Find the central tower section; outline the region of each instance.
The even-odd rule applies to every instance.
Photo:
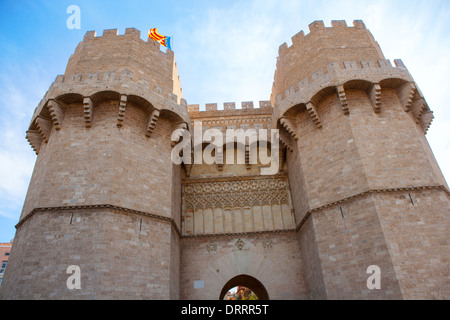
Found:
[[[284,148],[278,149],[280,163],[271,175],[262,175],[261,170],[269,166],[261,162],[261,154],[271,156],[272,149],[269,141],[262,145],[263,136],[261,134],[252,141],[251,136],[244,136],[251,130],[257,134],[260,129],[266,130],[270,129],[273,109],[269,101],[259,101],[259,107],[254,108],[253,102],[242,102],[242,109],[236,109],[235,103],[224,103],[224,110],[218,110],[215,103],[207,104],[204,111],[199,111],[199,105],[189,105],[190,116],[193,127],[201,123],[201,129],[204,133],[208,130],[216,130],[226,136],[222,144],[215,149],[216,164],[212,165],[205,163],[185,166],[186,170],[186,175],[183,180],[183,237],[204,236],[222,234],[235,234],[261,232],[270,232],[293,229],[295,224],[291,203],[289,185],[284,165]],[[194,157],[201,158],[198,152],[208,153],[207,147],[200,146],[194,150]],[[230,132],[241,132],[244,139],[229,139]]]

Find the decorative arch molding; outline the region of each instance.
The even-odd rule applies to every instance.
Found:
[[[58,131],[62,128],[65,113],[71,104],[83,104],[83,110],[84,120],[86,128],[90,128],[94,120],[95,107],[105,101],[118,101],[117,122],[117,127],[122,128],[128,102],[144,110],[147,115],[147,123],[146,136],[150,137],[160,116],[164,117],[172,123],[174,128],[182,127],[188,129],[190,121],[186,106],[180,105],[172,106],[173,102],[166,99],[162,100],[153,93],[147,95],[143,94],[136,94],[127,90],[120,91],[107,88],[91,88],[85,87],[73,93],[73,87],[64,92],[58,86],[54,87],[54,83],[36,109],[28,130],[26,134],[26,138],[37,155],[43,144],[48,142],[53,128]],[[184,108],[186,112],[178,112]]]
[[[274,100],[274,113],[272,119],[273,128],[276,128],[280,119],[289,117],[291,109],[299,105],[305,105],[310,116],[318,129],[322,128],[320,112],[316,107],[320,101],[330,94],[336,94],[340,101],[344,115],[349,114],[345,90],[363,90],[369,95],[375,113],[380,113],[382,89],[395,89],[405,111],[410,112],[414,120],[420,127],[425,135],[434,117],[423,96],[401,59],[396,59],[393,66],[389,60],[329,62],[325,68],[312,73],[311,77],[304,79],[277,95]]]
[[[294,140],[298,139],[297,134],[298,130],[295,120],[297,113],[307,111],[318,130],[322,128],[322,124],[320,116],[320,111],[317,107],[321,102],[331,95],[337,95],[345,115],[349,114],[346,91],[353,90],[359,90],[364,92],[368,95],[375,113],[381,112],[381,97],[383,89],[388,89],[395,90],[405,112],[410,112],[415,122],[419,124],[425,135],[434,117],[421,92],[413,81],[404,77],[380,77],[380,80],[375,82],[367,79],[351,79],[341,83],[319,89],[317,92],[303,95],[295,94],[288,97],[283,101],[279,98],[275,106],[273,122],[284,128]],[[305,106],[305,108],[300,108],[300,106]],[[294,90],[286,91],[288,93]]]
[[[267,300],[270,296],[270,288],[276,287],[277,283],[277,266],[274,265],[261,254],[255,252],[244,250],[237,250],[219,257],[204,270],[202,277],[205,283],[205,292],[203,296],[213,298],[223,298],[226,292],[230,289],[240,280],[244,280],[243,285],[247,284],[250,289],[254,290],[255,284],[260,283],[262,288],[258,287],[257,289],[264,289]],[[262,295],[263,290],[256,292],[259,298],[258,292]],[[256,282],[251,282],[253,278]],[[228,289],[223,292],[227,287]]]
[[[211,143],[215,144],[216,160],[217,167],[219,171],[223,171],[223,166],[226,164],[227,150],[234,149],[245,151],[244,152],[245,163],[239,163],[245,165],[248,170],[251,169],[251,165],[255,162],[259,154],[258,149],[263,146],[266,150],[271,150],[272,146],[271,141],[271,135],[269,130],[267,136],[259,135],[258,129],[251,129],[255,131],[248,132],[241,128],[237,130],[244,133],[245,142],[235,136],[233,137],[228,137],[229,139],[234,138],[232,141],[227,139],[227,132],[223,132],[222,130],[215,128],[207,128],[218,130],[222,136],[222,141],[217,144],[214,142]],[[191,160],[195,157],[199,157],[198,153],[203,151],[210,143],[209,141],[203,141],[203,134],[201,139],[192,139],[191,150]],[[284,149],[279,147],[280,156],[280,160],[283,160]],[[188,177],[193,164],[188,164],[187,170],[186,171]],[[185,126],[181,128],[188,130]],[[284,147],[283,142],[281,147]],[[181,140],[181,134],[179,138]]]

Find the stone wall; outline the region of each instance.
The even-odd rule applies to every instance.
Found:
[[[34,112],[26,137],[38,155],[0,294],[2,298],[61,299],[217,299],[230,280],[249,276],[262,284],[271,299],[448,299],[449,227],[450,192],[425,137],[434,116],[421,92],[401,60],[395,60],[395,66],[385,59],[377,43],[361,21],[355,21],[350,28],[342,21],[332,21],[332,28],[326,28],[321,20],[310,24],[310,34],[299,33],[292,38],[292,46],[282,45],[279,50],[271,101],[260,101],[258,109],[250,102],[243,102],[239,110],[232,101],[219,110],[216,103],[207,104],[204,111],[183,99],[173,52],[160,52],[157,42],[140,40],[140,31],[129,27],[122,36],[115,30],[105,30],[101,38],[89,31],[70,59],[65,74],[58,76]],[[279,171],[267,176],[260,173],[265,164],[253,160],[250,146],[270,154],[261,144],[243,146],[238,142],[220,144],[212,156],[225,160],[233,151],[235,163],[189,164],[173,165],[171,133],[176,129],[188,130],[192,135],[201,122],[204,130],[214,128],[225,134],[228,129],[279,129]],[[81,268],[82,290],[67,290],[68,265],[77,265]],[[381,268],[381,290],[368,290],[366,269],[372,264]],[[191,157],[206,149],[194,142]]]
[[[280,300],[295,300],[308,299],[309,297],[303,275],[299,244],[296,239],[295,232],[282,232],[278,233],[253,233],[242,235],[191,237],[182,239],[181,248],[181,299],[199,299],[214,300],[218,299],[223,286],[232,278],[239,275],[246,275],[251,276],[259,280],[268,292],[269,299]]]
[[[171,223],[157,218],[127,212],[123,210],[103,208],[81,209],[77,208],[67,209],[57,210],[44,210],[34,214],[18,229],[13,246],[13,253],[9,262],[0,294],[2,299],[175,299],[179,298],[179,282],[175,280],[179,270],[178,245],[178,237]],[[69,290],[65,284],[71,274],[67,274],[67,268],[72,265],[80,266],[81,290]]]

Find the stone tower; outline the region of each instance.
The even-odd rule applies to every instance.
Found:
[[[122,36],[115,30],[105,30],[101,36],[88,32],[69,60],[65,75],[58,76],[35,111],[26,137],[38,155],[15,239],[15,252],[11,255],[9,279],[5,281],[3,290],[9,298],[116,298],[120,297],[174,299],[179,298],[179,286],[180,174],[180,167],[171,165],[171,132],[178,127],[187,127],[189,120],[186,102],[182,97],[177,68],[172,51],[162,52],[159,44],[151,40],[143,41],[138,30],[129,27]],[[68,265],[79,265],[83,290],[68,291],[65,284]]]
[[[354,27],[348,27],[344,21],[331,21],[332,28],[326,28],[321,20],[310,24],[310,34],[299,33],[292,38],[292,46],[280,45],[272,93],[274,108],[272,125],[285,132],[284,136],[289,149],[286,158],[300,246],[302,251],[304,277],[312,297],[333,299],[348,298],[426,298],[449,296],[448,261],[449,196],[448,187],[425,138],[433,116],[424,98],[408,71],[400,60],[395,60],[395,67],[385,57],[362,21],[354,21]],[[382,273],[382,290],[369,290],[363,285],[367,279],[366,268],[371,265],[379,266]]]
[[[247,101],[237,110],[235,103],[225,103],[222,111],[215,103],[207,104],[204,111],[183,99],[173,51],[161,52],[157,42],[140,40],[140,32],[132,27],[119,36],[116,30],[105,30],[101,38],[89,31],[71,57],[64,75],[58,76],[35,111],[26,137],[38,155],[0,293],[1,298],[72,299],[142,298],[147,299],[222,299],[229,288],[239,285],[247,286],[261,298],[280,299],[415,299],[450,298],[448,275],[449,252],[448,241],[450,192],[425,137],[433,116],[420,90],[400,59],[391,65],[361,20],[354,22],[351,28],[343,21],[332,21],[331,28],[318,21],[310,24],[310,34],[299,33],[292,38],[292,46],[280,45],[270,101],[259,101],[259,108]],[[252,161],[251,143],[235,141],[221,145],[214,153],[215,159],[242,158],[243,162],[185,163],[176,166],[171,160],[172,132],[179,128],[194,134],[200,123],[202,131],[212,128],[224,133],[229,129],[279,129],[279,171],[267,176],[260,173],[265,163]],[[67,268],[74,265],[80,268],[81,289],[69,289]],[[372,290],[367,287],[370,265],[380,270],[381,288]],[[209,146],[194,143],[191,152],[193,158]],[[256,144],[258,151],[266,148],[260,139]]]

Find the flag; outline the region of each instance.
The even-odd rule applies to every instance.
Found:
[[[164,36],[158,33],[158,29],[157,28],[153,28],[149,30],[148,34],[149,38],[150,38],[154,40],[164,46],[171,50],[171,37]]]
[[[159,42],[165,38],[166,37],[158,33],[158,29],[156,28],[154,28],[149,30],[148,35],[150,38],[158,42]]]
[[[164,46],[171,50],[171,37],[166,36],[160,43]]]

